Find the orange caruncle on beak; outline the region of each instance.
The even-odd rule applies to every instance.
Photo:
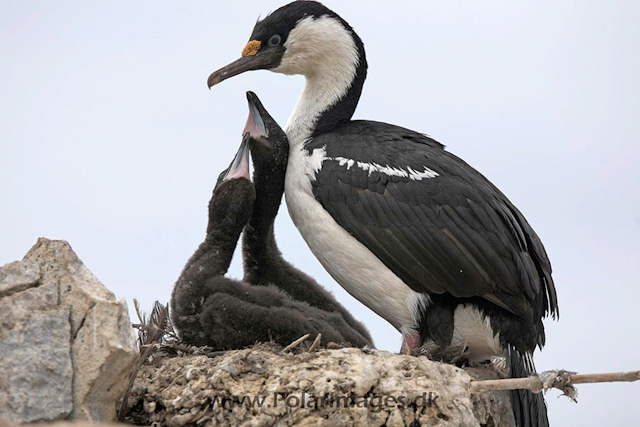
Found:
[[[247,43],[247,44],[242,51],[242,57],[252,56],[257,54],[261,46],[261,42],[256,40],[254,40]]]

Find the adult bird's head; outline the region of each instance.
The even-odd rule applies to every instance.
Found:
[[[243,133],[245,136],[249,135],[249,143],[255,171],[254,177],[257,182],[259,178],[266,177],[275,174],[281,174],[283,178],[288,158],[289,146],[286,134],[274,119],[268,113],[255,93],[248,91],[247,96],[249,108],[249,115]]]
[[[334,12],[316,1],[296,1],[280,8],[256,23],[249,41],[243,50],[241,58],[211,74],[208,79],[209,88],[224,80],[250,70],[266,69],[278,73],[304,75],[306,80],[305,88],[285,127],[291,146],[299,146],[312,135],[325,132],[351,119],[359,100],[367,71],[366,56],[362,42],[349,24]]]
[[[247,71],[265,69],[275,72],[287,74],[299,74],[311,77],[319,73],[329,73],[328,78],[339,78],[338,74],[352,74],[360,62],[364,61],[364,51],[361,41],[346,21],[320,3],[313,1],[295,1],[278,9],[256,23],[248,43],[243,49],[241,58],[211,74],[208,79],[209,88],[224,80]]]

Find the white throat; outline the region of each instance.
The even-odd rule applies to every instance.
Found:
[[[346,94],[356,73],[359,57],[357,48],[351,34],[336,18],[326,16],[316,18],[308,17],[300,20],[290,34],[284,45],[286,50],[280,66],[271,71],[287,74],[300,74],[305,76],[305,87],[285,126],[285,130],[292,148],[305,142],[308,138],[321,114]]]

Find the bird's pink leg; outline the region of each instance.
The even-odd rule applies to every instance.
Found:
[[[417,350],[421,344],[420,334],[416,331],[412,331],[406,334],[403,334],[403,340],[400,352],[402,354],[412,354],[413,350]]]

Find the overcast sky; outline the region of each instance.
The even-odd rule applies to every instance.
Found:
[[[369,76],[355,117],[389,122],[429,134],[487,176],[518,206],[543,240],[553,265],[561,315],[559,322],[547,321],[547,347],[535,356],[538,370],[564,368],[585,373],[640,369],[640,285],[640,1],[440,1],[326,1],[354,27],[364,41],[368,53]],[[283,126],[302,88],[303,80],[262,71],[243,74],[207,91],[206,80],[211,72],[240,56],[257,17],[284,4],[279,1],[130,2],[1,1],[0,8],[0,265],[21,258],[40,236],[68,240],[84,262],[105,285],[131,306],[135,296],[147,310],[154,300],[167,301],[182,266],[204,237],[208,201],[218,173],[227,166],[238,146],[247,113],[244,91],[255,90],[271,113]],[[552,391],[547,394],[550,418],[558,426],[634,425],[640,417],[640,384],[581,385],[578,405]],[[398,351],[401,337],[391,326],[352,298],[329,277],[305,245],[283,207],[277,221],[276,235],[284,256],[330,289],[371,331],[378,348]],[[229,275],[241,277],[241,262],[237,256]]]

